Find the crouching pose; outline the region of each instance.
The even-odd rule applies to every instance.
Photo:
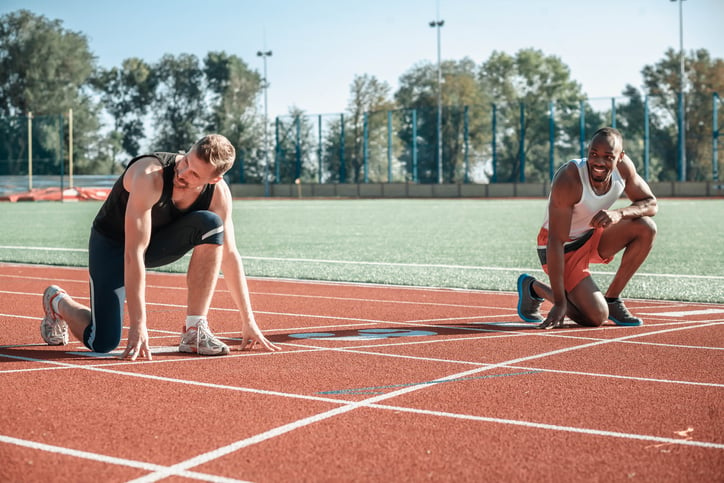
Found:
[[[205,355],[229,354],[229,347],[210,331],[207,317],[220,268],[239,311],[242,324],[242,348],[252,348],[258,343],[269,351],[280,349],[264,337],[255,321],[241,258],[236,247],[232,217],[232,199],[230,189],[222,177],[235,161],[235,148],[224,136],[211,134],[195,143],[186,154],[155,153],[134,158],[116,182],[93,222],[89,243],[90,308],[80,304],[58,286],[52,285],[45,290],[43,301],[45,315],[40,327],[42,338],[50,345],[68,344],[68,330],[91,350],[104,353],[114,350],[120,344],[125,301],[127,302],[130,325],[127,345],[121,357],[134,360],[139,356],[152,359],[148,341],[146,297],[146,269],[171,263],[192,251],[187,273],[187,314],[178,350]]]
[[[537,241],[539,257],[544,271],[548,274],[550,286],[527,274],[522,274],[518,280],[518,314],[525,322],[540,322],[540,327],[547,329],[560,326],[565,316],[584,326],[599,326],[609,319],[619,326],[640,326],[644,322],[630,313],[620,298],[622,291],[649,254],[656,235],[656,226],[651,217],[657,213],[657,201],[647,183],[637,174],[634,164],[624,153],[622,135],[614,128],[603,128],[596,132],[591,140],[587,158],[570,161],[560,168],[553,179],[546,216]],[[604,297],[592,278],[589,269],[589,263],[608,263],[623,249],[623,253],[620,265]],[[612,206],[624,192],[632,203],[612,211]],[[544,320],[539,310],[544,298],[554,304]]]

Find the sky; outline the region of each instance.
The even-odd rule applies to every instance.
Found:
[[[64,29],[84,33],[100,67],[119,67],[124,59],[135,56],[153,64],[165,54],[195,54],[201,61],[209,51],[221,51],[240,57],[252,69],[263,75],[264,63],[257,51],[273,51],[267,62],[269,118],[287,114],[293,105],[311,115],[345,112],[350,98],[350,86],[356,75],[368,74],[388,84],[393,92],[399,87],[399,78],[418,64],[437,62],[437,31],[429,26],[430,20],[445,20],[440,30],[441,60],[471,59],[479,66],[495,51],[513,55],[522,48],[539,48],[545,55],[557,57],[571,69],[571,78],[579,83],[589,99],[619,97],[627,84],[642,88],[641,68],[659,62],[668,48],[680,49],[679,1],[675,0],[311,0],[120,0],[0,0],[0,16],[23,8],[62,22]],[[684,0],[683,5],[683,42],[685,51],[706,48],[712,57],[724,59],[724,0]]]

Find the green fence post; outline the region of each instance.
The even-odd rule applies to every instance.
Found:
[[[58,153],[60,168],[60,201],[63,201],[64,183],[64,170],[63,147],[63,141],[64,137],[63,126],[63,115],[59,113],[58,117],[59,135]]]
[[[413,182],[418,183],[417,150],[417,113],[415,108],[412,111],[412,158]]]
[[[318,183],[322,184],[322,176],[323,162],[322,160],[323,152],[322,145],[323,147],[322,128],[322,118],[321,113],[318,117]]]
[[[520,112],[519,116],[520,120],[520,126],[519,149],[519,180],[521,183],[525,183],[525,154],[524,150],[525,142],[525,112],[524,103],[520,101],[519,108]]]
[[[368,135],[369,137],[368,126],[368,113],[364,111],[363,116],[363,163],[364,183],[368,183],[368,158],[369,154],[368,147],[369,142]]]
[[[683,92],[678,93],[678,157],[679,181],[683,182],[686,181],[686,165],[685,142],[684,107],[684,101]]]
[[[492,154],[492,179],[491,179],[493,183],[497,182],[497,141],[496,134],[497,112],[497,105],[492,103],[492,138],[491,142]]]
[[[278,116],[275,119],[275,140],[276,138],[275,147],[275,161],[274,159],[275,176],[274,183],[278,183],[280,178],[280,154],[281,146],[279,137],[280,133],[280,120]]]
[[[712,95],[713,106],[712,133],[712,176],[714,181],[718,181],[719,177],[718,168],[718,139],[719,135],[718,124],[718,103],[720,100],[718,93],[714,92]]]
[[[648,96],[645,96],[644,103],[644,179],[648,182],[650,178],[649,168],[650,162],[650,137],[649,114],[649,100]]]
[[[555,161],[554,163],[555,132],[554,109],[554,104],[552,100],[549,105],[549,181],[553,179],[554,175]]]
[[[340,183],[345,183],[346,181],[345,151],[345,145],[344,147],[345,140],[344,117],[343,112],[340,116],[340,174]]]
[[[611,97],[611,127],[616,128],[616,106],[615,97]]]
[[[464,108],[464,183],[469,183],[469,106],[465,105]]]
[[[32,191],[33,187],[33,162],[32,155],[33,157],[32,142],[32,122],[33,116],[31,111],[28,111],[27,116],[27,123],[28,145],[28,191]]]
[[[388,172],[388,183],[392,183],[392,111],[388,110],[387,113],[387,150]]]
[[[301,158],[302,154],[301,149],[301,114],[296,117],[296,132],[295,155],[295,180],[301,178],[301,172],[302,162]]]

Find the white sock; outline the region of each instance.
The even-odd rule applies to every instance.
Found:
[[[198,323],[201,320],[203,320],[207,317],[203,316],[200,316],[190,315],[186,317],[186,321],[185,323],[186,329],[189,329],[193,327],[196,327]]]
[[[59,313],[59,304],[61,300],[67,296],[67,294],[63,292],[58,292],[55,296],[51,301],[51,305],[54,312],[57,314]]]

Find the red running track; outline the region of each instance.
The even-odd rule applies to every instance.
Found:
[[[643,327],[564,328],[545,332],[517,321],[514,293],[407,288],[385,286],[251,279],[252,301],[259,324],[283,352],[238,351],[240,328],[230,295],[220,282],[209,318],[213,330],[235,348],[228,357],[211,358],[180,354],[176,349],[185,309],[184,277],[176,274],[149,274],[149,322],[154,360],[131,362],[93,354],[74,341],[63,347],[48,347],[40,340],[41,294],[47,283],[57,283],[84,301],[89,297],[86,270],[0,263],[0,453],[0,481],[456,481],[724,481],[724,305],[632,300],[627,305],[647,322]]]

